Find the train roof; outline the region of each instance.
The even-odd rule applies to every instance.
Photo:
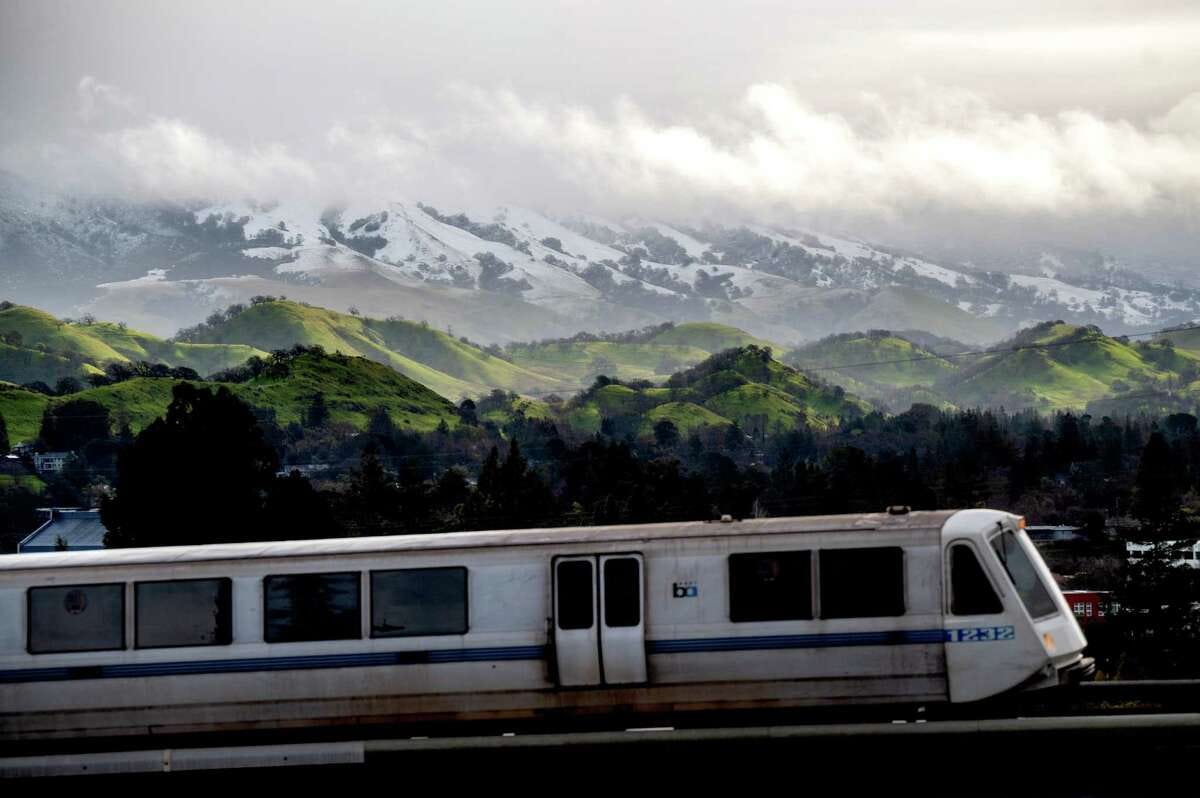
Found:
[[[736,521],[711,521],[625,525],[520,529],[283,541],[236,543],[25,554],[0,557],[0,572],[56,568],[225,561],[266,558],[286,558],[517,546],[535,546],[600,542],[643,541],[735,535],[758,535],[852,531],[906,531],[941,527],[956,510],[911,512],[897,515],[882,513],[755,519]]]

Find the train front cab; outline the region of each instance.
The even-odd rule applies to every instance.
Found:
[[[1087,641],[1046,565],[1024,531],[1020,517],[986,510],[969,510],[954,514],[943,527],[946,657],[950,700],[955,703],[977,701],[1009,691],[1048,687],[1089,677],[1095,664],[1082,654]]]

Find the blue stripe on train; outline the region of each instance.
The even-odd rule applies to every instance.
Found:
[[[939,629],[921,630],[896,630],[877,632],[862,632],[746,637],[706,638],[648,641],[647,652],[653,654],[784,649],[925,644],[937,644],[950,640],[947,630]]]
[[[542,660],[548,655],[549,647],[538,645],[523,646],[273,657],[35,668],[0,671],[0,684],[66,680],[271,671],[497,661]],[[986,627],[978,629],[954,630],[935,629],[791,635],[725,637],[646,641],[646,651],[650,655],[702,652],[768,650],[868,646],[924,645],[954,642],[1012,639],[1012,627]]]
[[[40,668],[0,671],[0,683],[9,683],[107,678],[122,678],[156,676],[296,670],[488,661],[540,660],[546,657],[546,646],[528,646],[343,654],[164,662]]]

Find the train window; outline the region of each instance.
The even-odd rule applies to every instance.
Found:
[[[360,577],[359,572],[345,572],[269,576],[264,579],[265,626],[265,640],[269,643],[353,639],[361,638]]]
[[[371,572],[371,637],[392,637],[434,635],[458,635],[466,633],[468,625],[467,584],[467,569],[463,567],[445,567]]]
[[[634,627],[640,623],[641,611],[641,578],[639,561],[631,556],[605,560],[604,565],[604,621],[607,627]]]
[[[881,547],[875,548],[821,550],[819,563],[820,585],[820,613],[822,618],[843,618],[899,616],[905,613],[903,562],[903,550],[898,547]]]
[[[731,555],[729,559],[730,585],[730,617],[733,622],[744,622],[812,619],[811,551],[793,551]]]
[[[232,640],[231,580],[227,578],[147,582],[135,583],[135,648],[144,648],[228,645]]]
[[[28,649],[31,654],[116,650],[125,648],[124,608],[125,584],[84,584],[52,587],[30,588],[27,593],[28,629]]]
[[[1049,593],[1039,577],[1033,564],[1013,533],[1009,531],[1005,531],[992,538],[991,543],[1020,598],[1033,619],[1053,614],[1057,609]]]
[[[593,566],[591,561],[583,560],[570,560],[557,563],[556,583],[557,587],[557,601],[556,614],[558,627],[563,630],[588,629],[592,627],[594,622],[594,606],[595,592],[593,580]]]
[[[1003,607],[979,561],[971,547],[964,544],[951,546],[951,612],[955,615],[978,615],[997,614],[1003,612]]]

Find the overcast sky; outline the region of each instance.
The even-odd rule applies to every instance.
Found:
[[[1084,246],[1135,246],[1177,259],[1196,249],[1200,203],[1200,4],[1193,2],[878,2],[571,0],[552,2],[210,2],[0,1],[0,168],[75,190],[164,198],[306,196],[318,201],[408,198],[465,206],[508,201],[551,209],[694,217],[732,214],[783,222],[798,218],[934,241],[956,231],[1019,231]]]

